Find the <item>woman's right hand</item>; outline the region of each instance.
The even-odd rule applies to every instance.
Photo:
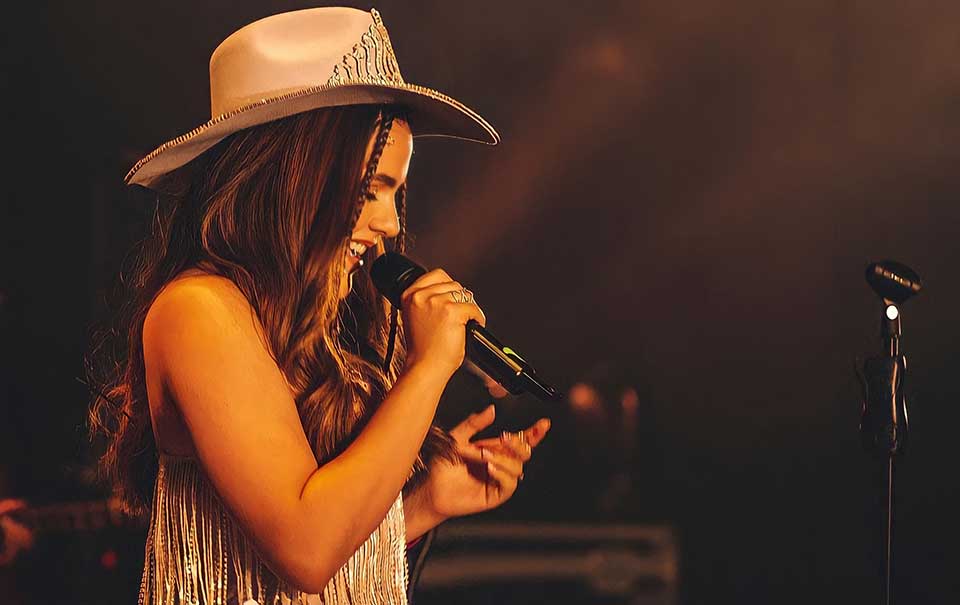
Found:
[[[10,514],[25,507],[26,503],[20,500],[0,499],[0,567],[13,561],[19,551],[29,549],[33,543],[33,533],[25,526],[13,520]]]
[[[426,362],[451,376],[464,361],[466,325],[472,319],[485,326],[485,316],[475,302],[457,302],[455,295],[464,289],[462,285],[454,280],[442,269],[435,269],[425,274],[408,287],[401,298],[405,329],[409,335],[407,361],[408,366]]]

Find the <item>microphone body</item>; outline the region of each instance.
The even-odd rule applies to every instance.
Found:
[[[556,400],[557,390],[539,378],[533,368],[513,349],[504,345],[488,330],[472,319],[466,326],[466,356],[483,371],[512,394],[527,392],[544,400]],[[387,252],[376,260],[371,268],[371,277],[378,291],[396,307],[401,308],[401,296],[410,285],[427,272],[424,268],[401,254],[391,252]]]

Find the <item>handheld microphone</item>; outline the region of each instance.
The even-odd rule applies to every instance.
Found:
[[[466,356],[475,364],[512,394],[527,392],[543,400],[557,400],[557,390],[539,378],[532,367],[513,349],[504,345],[482,326],[474,320],[470,320],[466,327]],[[401,308],[401,295],[415,281],[427,272],[424,268],[401,254],[387,251],[373,263],[370,271],[372,280],[377,290],[397,308]]]

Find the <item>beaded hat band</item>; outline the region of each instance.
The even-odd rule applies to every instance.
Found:
[[[456,100],[436,90],[404,82],[386,29],[377,10],[367,12],[350,8],[326,7],[287,12],[263,18],[234,32],[215,49],[210,59],[211,120],[189,132],[165,143],[137,162],[125,177],[126,183],[149,187],[162,176],[186,164],[232,133],[254,126],[316,108],[364,104],[394,104],[406,107],[415,136],[445,136],[495,145],[501,140],[495,129],[477,113]]]

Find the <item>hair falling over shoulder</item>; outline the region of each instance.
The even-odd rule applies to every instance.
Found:
[[[291,387],[306,434],[321,464],[339,454],[360,430],[396,379],[405,359],[401,323],[376,292],[367,272],[358,272],[346,302],[339,299],[341,271],[332,269],[344,255],[396,112],[377,106],[353,106],[309,111],[235,133],[173,175],[163,185],[150,231],[121,278],[125,301],[111,329],[100,332],[87,358],[88,381],[94,393],[90,411],[91,437],[102,436],[106,447],[100,461],[101,471],[130,511],[144,511],[157,473],[157,450],[151,425],[144,370],[142,330],[147,311],[162,288],[184,270],[197,267],[229,279],[243,292],[264,328],[269,349]],[[420,481],[432,456],[454,457],[451,439],[436,426],[428,435],[406,489]],[[403,251],[405,232],[405,191],[401,187],[397,199],[401,230],[393,247]],[[369,162],[364,166],[367,143],[376,131],[378,139]]]

